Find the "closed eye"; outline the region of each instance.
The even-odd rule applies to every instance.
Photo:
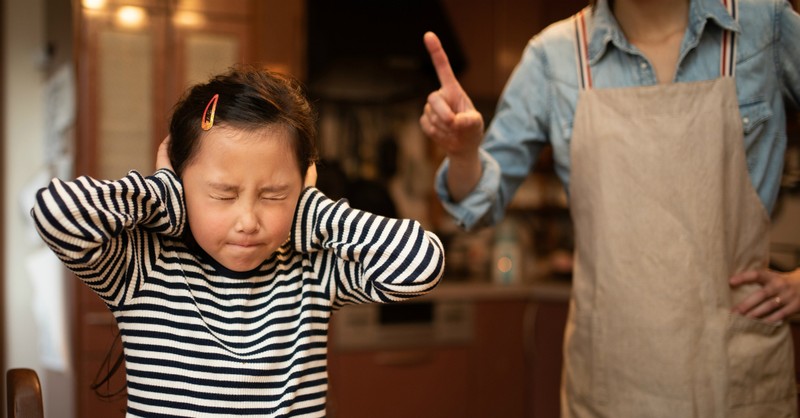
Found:
[[[210,195],[211,198],[215,200],[228,201],[234,200],[237,198],[234,196],[226,196],[214,195]]]
[[[285,200],[288,196],[289,195],[285,195],[281,194],[282,195],[262,195],[261,198],[263,200],[271,200],[276,201]]]
[[[290,188],[285,185],[276,185],[274,186],[266,187],[259,189],[259,195],[260,199],[264,200],[275,201],[279,201],[284,200],[288,198],[290,194]]]

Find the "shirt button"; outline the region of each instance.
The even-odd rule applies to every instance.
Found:
[[[747,124],[749,123],[749,118],[747,117],[743,117],[742,119],[742,123],[746,125]]]
[[[646,62],[641,62],[640,64],[640,68],[643,70],[647,69],[647,67],[648,67]]]

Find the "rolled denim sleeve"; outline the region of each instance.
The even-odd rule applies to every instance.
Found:
[[[498,163],[492,156],[480,148],[479,154],[482,170],[482,174],[479,182],[470,194],[459,202],[454,202],[450,196],[446,183],[447,172],[450,160],[445,159],[437,173],[435,181],[436,192],[445,210],[452,216],[461,227],[467,230],[471,230],[477,227],[494,223],[492,209],[496,204],[497,191],[500,185],[501,171]]]
[[[456,204],[450,197],[446,186],[447,160],[442,164],[436,179],[436,190],[443,205],[463,229],[470,230],[483,226],[497,224],[505,215],[505,211],[517,190],[533,168],[542,149],[549,141],[548,133],[553,131],[552,126],[565,126],[553,120],[552,108],[555,102],[552,91],[554,85],[548,57],[544,50],[544,43],[534,37],[526,47],[521,58],[506,85],[480,148],[479,156],[482,168],[482,176],[474,190],[464,199]]]
[[[778,45],[776,51],[777,59],[782,75],[783,85],[786,90],[784,94],[792,101],[794,106],[800,106],[800,14],[793,10],[791,5],[784,0],[778,7],[777,19],[779,32]]]

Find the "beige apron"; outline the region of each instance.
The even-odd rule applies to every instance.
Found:
[[[653,418],[776,418],[796,416],[793,349],[788,325],[772,325],[731,313],[731,307],[754,288],[730,289],[727,279],[736,272],[767,267],[769,217],[751,183],[745,161],[742,130],[733,76],[724,76],[716,80],[622,89],[582,89],[576,110],[571,147],[570,207],[576,230],[576,261],[570,312],[566,333],[562,415],[566,417]]]

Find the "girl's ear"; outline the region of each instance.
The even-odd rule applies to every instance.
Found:
[[[311,163],[308,168],[305,175],[304,188],[310,187],[314,187],[316,185],[317,177],[317,172],[315,163]]]

